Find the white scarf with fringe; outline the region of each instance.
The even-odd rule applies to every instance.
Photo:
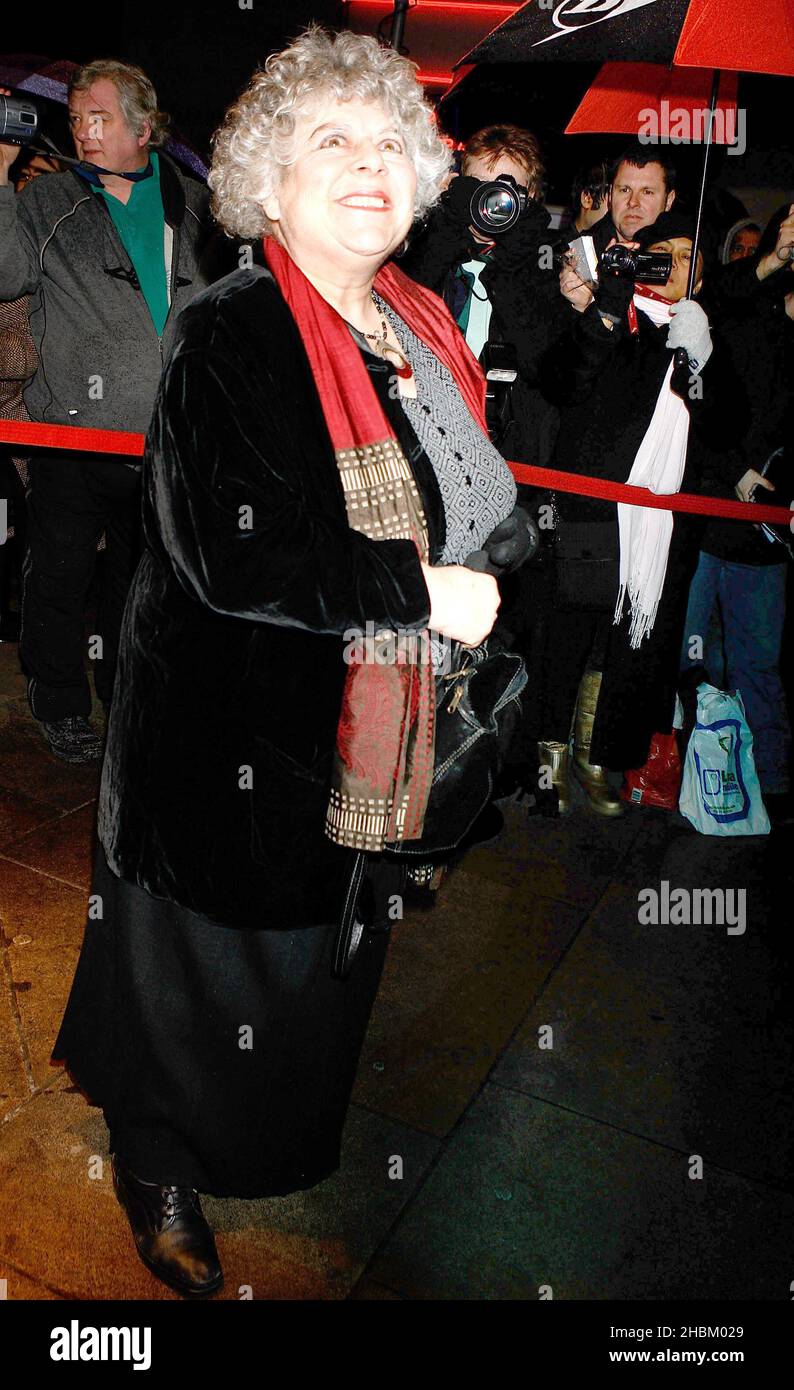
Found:
[[[614,618],[615,625],[620,621],[627,595],[630,607],[630,645],[637,649],[653,627],[665,580],[673,525],[672,511],[618,503],[620,562],[620,583]],[[686,459],[689,427],[689,413],[682,399],[671,388],[674,363],[672,357],[652,416],[626,482],[662,495],[680,491]],[[671,304],[635,292],[633,300],[635,307],[644,313],[657,325],[670,322]]]

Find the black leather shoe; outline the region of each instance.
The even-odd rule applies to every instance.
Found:
[[[172,1185],[161,1185],[138,1179],[115,1154],[112,1161],[114,1188],[118,1199],[127,1214],[139,1256],[153,1274],[179,1293],[190,1295],[209,1294],[219,1289],[224,1280],[212,1230],[204,1217],[196,1189]]]

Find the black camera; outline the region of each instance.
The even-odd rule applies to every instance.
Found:
[[[606,249],[600,258],[599,269],[602,274],[634,280],[649,284],[663,284],[667,282],[672,272],[672,255],[668,253],[640,251],[618,244]]]
[[[0,142],[18,145],[27,144],[37,136],[39,118],[37,108],[33,102],[21,96],[13,94],[9,96],[0,94]]]
[[[512,418],[511,402],[512,388],[518,376],[516,349],[511,345],[496,341],[487,341],[482,351],[480,361],[486,380],[486,420],[490,437],[496,448],[500,447]]]
[[[499,235],[510,229],[517,222],[527,205],[529,193],[510,175],[501,175],[495,181],[481,182],[472,196],[470,207],[471,224],[486,235]]]

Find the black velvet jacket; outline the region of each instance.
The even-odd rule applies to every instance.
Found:
[[[125,611],[100,798],[99,835],[113,871],[153,893],[228,925],[286,929],[338,920],[349,887],[357,853],[334,846],[322,833],[345,672],[344,633],[368,624],[417,630],[427,625],[430,604],[415,545],[408,541],[372,541],[350,529],[328,429],[297,327],[269,271],[256,267],[233,273],[197,296],[179,317],[147,438],[143,475],[143,520],[146,545]],[[390,401],[384,365],[373,361],[371,379],[412,462],[429,519],[434,559],[443,544],[443,511],[437,483],[398,402]]]

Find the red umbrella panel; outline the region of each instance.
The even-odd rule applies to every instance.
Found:
[[[673,60],[678,67],[711,68],[740,72],[787,76],[794,76],[794,5],[791,0],[752,0],[751,7],[743,0],[691,0]]]
[[[624,133],[646,142],[701,143],[708,139],[708,117],[713,74],[712,70],[671,68],[661,65],[610,62],[604,65],[566,127],[566,135],[605,132]],[[734,73],[722,74],[712,129],[712,143],[735,145],[740,137],[737,102],[738,76]]]

